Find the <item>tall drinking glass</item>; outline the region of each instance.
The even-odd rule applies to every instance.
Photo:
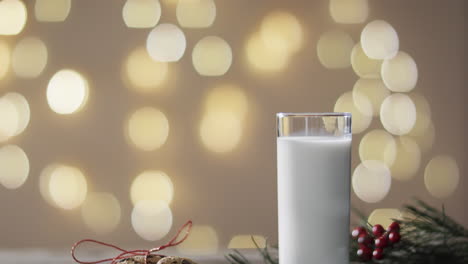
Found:
[[[348,250],[350,203],[350,181],[351,135],[351,113],[277,113],[277,147],[279,238],[279,256],[280,264],[314,263],[319,264],[349,264]]]

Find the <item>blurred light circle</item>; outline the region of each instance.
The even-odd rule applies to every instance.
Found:
[[[217,86],[210,91],[207,96],[205,102],[205,113],[214,112],[224,112],[222,111],[230,112],[238,116],[242,119],[246,116],[248,109],[248,102],[247,97],[244,91],[238,86],[234,84],[223,84]]]
[[[47,89],[47,100],[50,108],[55,112],[59,114],[70,114],[80,110],[85,104],[87,100],[89,91],[88,83],[82,75],[74,70],[65,69],[57,72],[50,80]]]
[[[415,92],[411,92],[409,95],[410,97],[413,101],[416,107],[417,111],[418,111],[425,114],[426,115],[431,116],[431,112],[430,105],[426,97],[421,94]]]
[[[177,19],[179,23],[182,27],[189,28],[203,28],[210,27],[213,23],[216,17],[216,6],[214,0],[179,0],[177,4],[176,13]]]
[[[192,62],[195,69],[200,75],[207,76],[220,76],[225,74],[229,69],[232,63],[232,51],[230,46],[224,39],[214,36],[209,36],[203,38],[194,46],[192,54]]]
[[[256,249],[258,244],[258,248],[265,248],[266,246],[266,239],[264,236],[258,235],[254,235],[246,234],[244,235],[236,235],[232,237],[228,245],[229,250],[230,249]],[[254,240],[257,244],[256,246],[252,240]]]
[[[391,91],[396,92],[408,92],[412,90],[416,85],[418,77],[418,72],[416,64],[412,57],[405,52],[399,51],[396,56],[390,59],[386,59],[382,64],[381,71],[381,75],[383,80],[385,84]]]
[[[368,0],[330,0],[329,8],[331,16],[335,22],[345,24],[354,24],[363,23],[367,19],[369,12]]]
[[[458,165],[456,161],[453,157],[446,155],[439,155],[432,158],[427,165],[425,169],[424,176],[424,182],[427,189],[432,196],[441,199],[446,198],[453,194],[459,184],[460,174]]]
[[[397,33],[393,27],[387,22],[382,20],[374,20],[366,25],[362,31],[360,39],[362,48],[364,52],[369,58],[382,60],[383,59],[389,59],[396,55],[398,51],[399,47],[399,39]]]
[[[48,191],[49,191],[51,200],[57,207],[68,210],[74,209],[81,205],[85,200],[88,188],[87,183],[85,177],[81,171],[77,168],[71,166],[63,165],[56,165],[50,172],[50,176],[48,186]]]
[[[121,217],[121,208],[119,202],[113,194],[107,193],[89,193],[83,204],[81,208],[81,215],[85,225],[95,233],[100,234],[106,234],[111,232],[116,229],[120,221]]]
[[[1,97],[0,100],[0,142],[5,141],[14,136],[18,130],[19,124],[20,126],[19,114],[18,110],[13,102],[4,97]]]
[[[346,92],[339,97],[335,104],[334,108],[334,112],[350,112],[353,118],[352,127],[352,133],[357,134],[362,132],[369,127],[372,120],[372,112],[364,113],[357,107],[353,98],[352,92]],[[365,97],[362,97],[361,103],[368,105],[361,109],[372,109],[371,104],[369,100],[365,100]]]
[[[395,93],[387,97],[383,102],[380,111],[380,117],[382,124],[387,131],[395,135],[404,135],[410,132],[413,128],[416,122],[416,108],[413,102],[410,97],[404,94]]]
[[[133,112],[128,120],[126,127],[127,134],[131,142],[138,148],[145,151],[152,151],[161,147],[167,140],[169,133],[169,123],[167,118],[164,113],[157,109],[150,107],[144,107]]]
[[[414,103],[416,108],[416,121],[414,126],[408,135],[411,136],[421,136],[427,132],[429,128],[431,122],[431,113],[430,109],[429,104],[426,98],[420,94],[413,93],[408,95],[410,96],[410,97]]]
[[[375,160],[365,160],[358,165],[354,171],[352,178],[352,184],[354,192],[361,200],[370,203],[374,203],[379,202],[385,198],[390,190],[391,184],[391,174],[390,170],[383,162]]]
[[[381,224],[383,227],[388,227],[394,220],[392,219],[401,219],[401,213],[398,209],[388,208],[379,208],[381,209],[376,209],[370,214],[368,218],[368,223],[371,225]]]
[[[362,48],[361,43],[357,43],[353,48],[351,52],[351,65],[354,71],[359,77],[364,78],[380,78],[381,70],[382,60],[378,60],[369,58],[364,52]]]
[[[355,102],[357,108],[363,112],[367,113],[372,111],[373,116],[379,116],[381,106],[384,99],[391,94],[380,79],[366,79],[360,78],[355,84],[353,88],[353,98]],[[370,101],[371,110],[367,109],[370,105],[366,101]]]
[[[434,143],[435,139],[435,129],[434,125],[432,121],[430,121],[429,125],[425,131],[420,131],[423,133],[411,133],[411,132],[407,135],[409,136],[418,144],[420,149],[422,153],[425,153],[429,151],[432,147]]]
[[[351,58],[351,52],[354,46],[354,42],[350,35],[342,31],[338,30],[334,30],[323,33],[320,37],[317,44],[317,52],[320,63],[326,68],[331,69],[336,69],[349,67],[351,63],[350,56]]]
[[[142,200],[137,203],[134,207],[132,211],[131,218],[132,225],[135,232],[142,238],[149,241],[154,241],[159,240],[166,236],[170,229],[172,225],[173,218],[172,213],[167,203],[163,201],[157,200]]]
[[[30,119],[30,109],[28,101],[20,94],[11,92],[11,93],[4,94],[3,99],[8,101],[13,104],[16,110],[15,112],[16,116],[17,117],[10,117],[16,119],[17,121],[17,125],[14,133],[13,136],[19,135],[20,134],[25,130],[29,123]]]
[[[246,54],[249,64],[253,69],[258,71],[263,72],[275,73],[285,69],[288,64],[290,57],[290,53],[284,50],[283,51],[279,51],[271,45],[265,43],[259,35],[260,34],[256,33],[251,36],[247,41],[246,48]]]
[[[396,142],[397,150],[396,158],[394,162],[390,168],[391,169],[392,177],[393,178],[400,181],[406,181],[410,180],[414,178],[420,166],[421,162],[421,152],[416,142],[408,136],[403,136],[398,138]]]
[[[186,48],[186,39],[184,34],[180,28],[175,25],[171,24],[160,24],[153,29],[149,34],[147,39],[146,46],[148,53],[154,60],[162,62],[171,62],[180,60],[184,53]]]
[[[161,62],[153,60],[148,54],[145,48],[141,47],[132,51],[125,62],[125,72],[131,88],[138,92],[145,93],[158,92],[168,88],[164,84],[168,77],[168,62]]]
[[[174,193],[174,189],[173,184],[171,180],[167,175],[167,174],[161,171],[144,171],[135,178],[131,184],[130,193],[131,200],[134,205],[143,200],[161,200],[169,204],[170,204],[173,198]]]
[[[48,58],[48,52],[46,47],[43,41],[37,38],[32,37],[28,37],[19,41],[15,47],[12,54],[12,68],[16,75],[23,78],[33,78],[38,77],[42,73],[46,66]]]
[[[0,35],[16,35],[20,33],[23,29],[26,23],[27,19],[27,10],[25,5],[22,1],[16,0],[4,0],[0,2]]]
[[[396,144],[395,140],[392,135],[381,129],[377,129],[369,132],[363,136],[359,145],[359,154],[361,161],[372,160],[380,161],[384,163],[389,168],[394,162],[396,158]]]
[[[132,28],[150,28],[156,26],[160,19],[161,15],[161,8],[159,0],[127,0],[124,5],[122,11],[122,16],[125,23],[127,27]]]
[[[297,17],[288,12],[278,10],[268,13],[263,19],[260,25],[260,29],[259,33],[261,41],[271,49],[276,52],[290,54],[298,51],[302,46],[303,38],[303,29]]]
[[[200,124],[199,130],[201,141],[206,148],[211,151],[217,153],[223,153],[233,151],[240,142],[242,134],[242,126],[241,117],[232,112],[226,111],[212,111],[204,114]]]
[[[7,74],[9,70],[10,64],[10,49],[7,42],[3,40],[0,40],[0,80],[4,78]]]
[[[36,0],[34,8],[35,12],[35,16],[38,21],[45,22],[60,22],[64,21],[68,16],[70,12],[71,6],[71,0]]]
[[[22,186],[25,182],[28,177],[29,171],[29,161],[27,156],[25,152],[19,147],[15,145],[6,145],[0,148],[0,183],[5,187],[9,189],[16,189]]]
[[[41,195],[46,202],[50,205],[54,207],[58,207],[54,202],[51,197],[50,193],[49,188],[50,179],[52,174],[56,169],[57,168],[61,166],[63,166],[57,163],[53,163],[48,165],[41,171],[39,178],[39,188]]]
[[[181,244],[177,246],[177,250],[181,253],[187,255],[213,255],[218,252],[219,244],[219,240],[218,235],[216,231],[212,226],[204,225],[194,225],[191,229],[190,236]]]

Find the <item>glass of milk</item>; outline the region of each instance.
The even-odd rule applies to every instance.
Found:
[[[320,264],[349,264],[348,251],[350,203],[350,186],[351,132],[351,113],[277,113],[277,170],[279,230],[279,264],[315,263]]]

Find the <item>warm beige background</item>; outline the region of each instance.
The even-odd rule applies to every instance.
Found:
[[[363,25],[336,25],[328,14],[328,1],[273,1],[217,0],[217,18],[212,28],[185,30],[189,50],[175,66],[177,72],[167,95],[139,96],[125,87],[120,76],[122,63],[128,53],[137,46],[144,44],[149,29],[128,29],[123,23],[121,12],[124,1],[105,0],[74,0],[69,18],[64,23],[37,23],[32,12],[33,1],[26,1],[29,13],[26,27],[20,36],[2,37],[13,44],[22,36],[38,36],[44,40],[49,50],[49,64],[41,76],[33,80],[14,79],[0,83],[0,92],[19,91],[30,101],[31,121],[26,131],[11,142],[22,146],[30,158],[31,170],[27,183],[18,190],[0,189],[0,247],[64,247],[83,237],[95,236],[84,226],[78,210],[65,211],[52,208],[41,197],[38,186],[38,174],[48,164],[55,161],[69,162],[78,166],[87,174],[91,190],[111,192],[117,195],[122,207],[122,220],[115,233],[96,238],[126,244],[140,244],[144,242],[133,231],[130,222],[131,203],[129,199],[129,184],[142,169],[162,169],[169,174],[175,185],[175,195],[172,205],[175,227],[191,217],[196,223],[212,225],[220,235],[220,246],[225,247],[231,236],[240,233],[263,234],[276,241],[276,224],[275,112],[283,111],[298,112],[331,111],[336,99],[344,92],[350,90],[357,78],[351,69],[331,71],[319,65],[315,50],[319,35],[328,29],[341,28],[351,33],[356,41]],[[429,98],[437,135],[433,151],[422,158],[424,166],[433,154],[451,154],[458,160],[461,173],[460,185],[452,197],[444,201],[433,199],[424,188],[422,168],[414,180],[406,183],[394,182],[389,195],[379,204],[365,204],[352,195],[353,205],[367,212],[379,207],[397,207],[415,195],[437,206],[445,202],[448,213],[468,226],[468,215],[466,211],[468,183],[465,177],[467,156],[467,70],[466,55],[467,5],[464,1],[416,0],[370,1],[370,19],[384,19],[391,23],[399,33],[401,49],[410,53],[417,62],[420,76],[416,90]],[[246,40],[266,13],[277,8],[288,10],[299,17],[306,31],[305,47],[292,59],[289,68],[280,74],[261,76],[249,71],[243,48]],[[198,123],[201,116],[203,96],[214,84],[232,81],[244,88],[252,104],[241,144],[233,153],[217,155],[204,149],[198,138]],[[166,111],[172,128],[168,140],[161,149],[148,154],[136,150],[126,143],[123,132],[123,123],[130,110],[143,105],[156,106]],[[91,83],[90,97],[85,110],[71,116],[60,116],[50,110],[45,99],[45,89],[52,74],[64,67],[71,67],[84,73]],[[235,61],[226,76],[212,78],[199,76],[192,68],[190,50],[198,39],[207,35],[219,35],[232,44]],[[176,22],[174,9],[164,5],[161,22]],[[354,166],[358,163],[357,144],[362,135],[356,135],[354,143]],[[372,127],[379,126],[379,119],[373,119]]]

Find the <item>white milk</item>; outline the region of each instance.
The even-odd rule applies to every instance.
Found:
[[[349,215],[350,201],[350,160],[351,136],[335,137],[310,137],[281,137],[277,139],[278,189],[279,237],[279,252],[280,264],[348,264]]]

